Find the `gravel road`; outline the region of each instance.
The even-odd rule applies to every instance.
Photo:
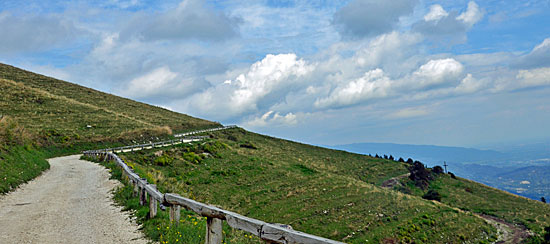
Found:
[[[127,213],[121,212],[121,208],[113,204],[111,190],[120,183],[109,179],[109,174],[106,168],[90,162],[79,160],[80,154],[66,157],[54,158],[49,160],[51,168],[39,177],[11,193],[0,197],[0,243],[147,243],[138,229],[137,224],[131,220]]]

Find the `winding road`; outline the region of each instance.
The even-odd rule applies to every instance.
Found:
[[[120,182],[108,179],[110,175],[107,169],[99,165],[86,161],[79,160],[80,155],[48,159],[51,168],[42,175],[11,193],[0,197],[0,243],[147,243],[135,222],[131,221],[128,213],[122,212],[120,207],[114,205],[111,192]]]

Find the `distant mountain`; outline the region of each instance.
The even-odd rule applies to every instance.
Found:
[[[356,143],[352,144],[329,146],[331,148],[343,150],[356,153],[365,154],[392,155],[396,158],[401,157],[405,159],[410,158],[421,161],[431,166],[433,165],[440,164],[444,161],[448,163],[480,163],[497,162],[506,159],[507,155],[498,151],[488,150],[482,150],[470,148],[427,145],[413,145],[405,144],[383,143]]]

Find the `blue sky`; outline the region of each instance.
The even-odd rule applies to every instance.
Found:
[[[257,132],[314,144],[337,144],[359,142],[383,142],[464,146],[485,146],[493,144],[550,140],[550,21],[550,1],[434,1],[412,0],[379,1],[371,0],[336,1],[201,1],[195,0],[173,1],[116,0],[104,1],[26,1],[2,0],[0,7],[0,62],[192,115],[229,124],[236,124]]]

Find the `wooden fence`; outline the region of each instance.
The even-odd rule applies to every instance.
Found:
[[[201,140],[205,137],[187,137],[179,139],[160,142],[98,150],[84,151],[84,155],[92,157],[101,158],[104,160],[114,160],[122,169],[124,179],[134,186],[134,193],[139,196],[139,201],[141,205],[149,204],[149,217],[154,218],[157,213],[157,204],[160,203],[160,209],[163,210],[168,206],[170,213],[170,220],[177,224],[179,223],[181,207],[191,210],[202,216],[207,218],[206,227],[206,244],[220,244],[223,240],[222,224],[225,220],[230,227],[248,232],[257,236],[268,243],[298,243],[311,244],[315,243],[326,244],[336,244],[340,242],[316,236],[294,230],[289,225],[267,223],[259,220],[240,215],[239,214],[189,199],[173,193],[163,193],[158,190],[154,184],[149,184],[146,179],[139,176],[119,157],[114,152],[133,151],[153,147],[166,146],[193,141]],[[236,127],[234,126],[218,128],[187,133],[183,136]]]
[[[227,129],[233,128],[237,128],[237,126],[235,125],[228,125],[230,126],[225,126],[217,128],[207,129],[195,131],[189,132],[184,133],[176,134],[173,136],[178,138],[186,136],[185,137],[196,134],[202,133],[215,131]]]

